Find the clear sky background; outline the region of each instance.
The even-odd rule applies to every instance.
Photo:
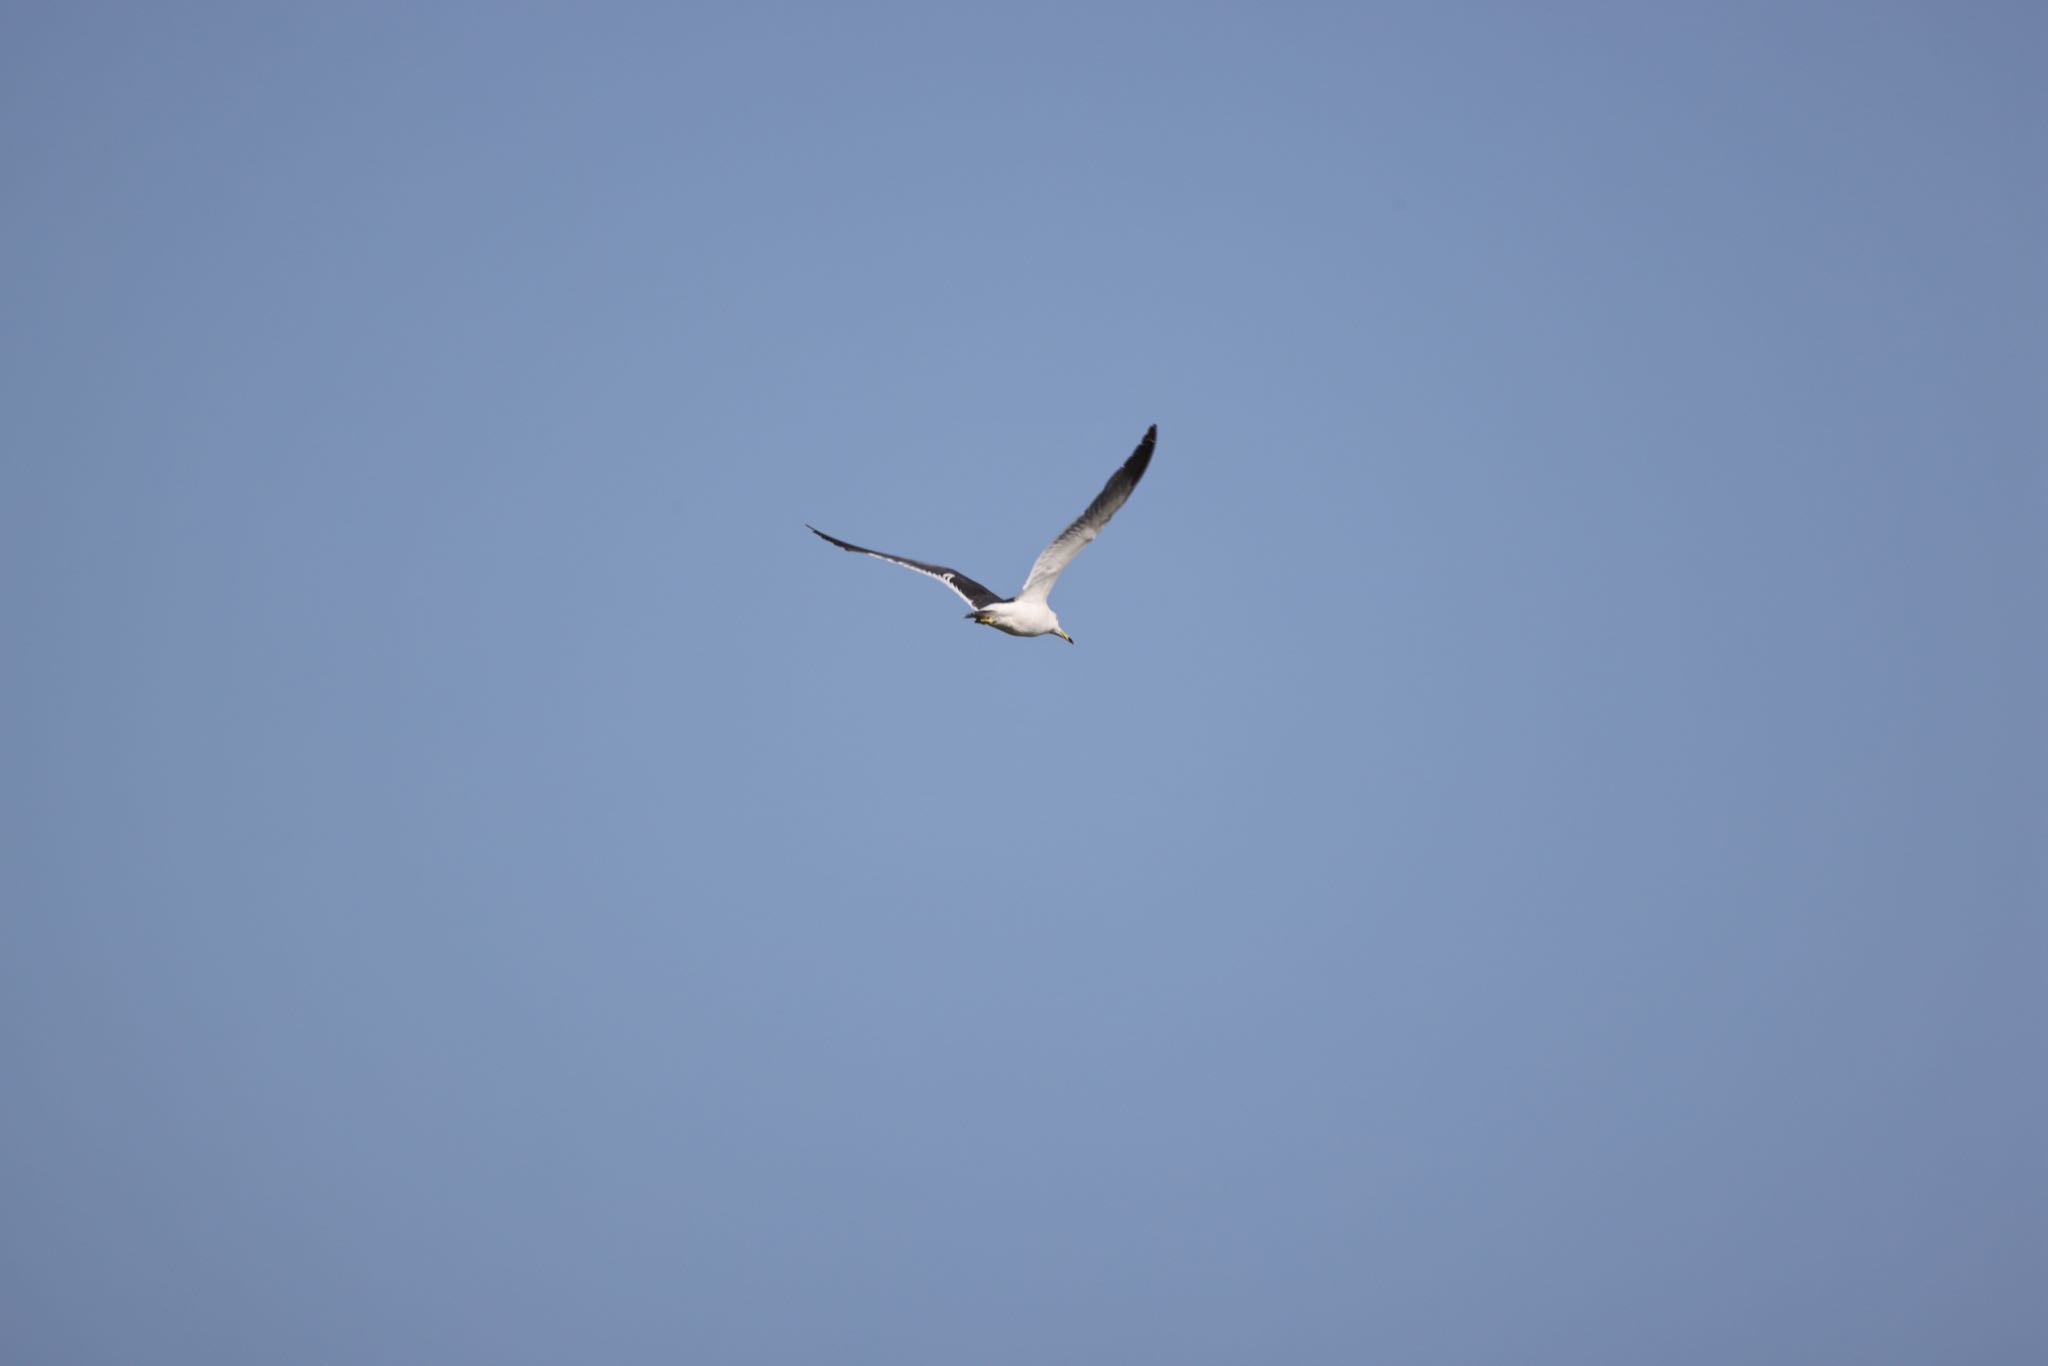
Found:
[[[2048,651],[2047,19],[2035,4],[1924,5],[80,5],[15,7],[0,26],[0,816],[0,1347],[9,1362],[1984,1363],[2048,1359]],[[1154,421],[1159,453],[1143,486],[1054,597],[1077,646],[984,631],[939,586],[820,544],[803,523],[1013,587]]]

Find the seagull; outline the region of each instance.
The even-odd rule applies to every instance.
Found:
[[[1003,598],[955,569],[879,552],[843,541],[806,524],[813,533],[848,552],[867,555],[923,574],[944,584],[974,608],[966,617],[1014,636],[1031,637],[1051,634],[1074,643],[1046,601],[1055,583],[1077,554],[1096,536],[1131,495],[1152,459],[1157,433],[1155,424],[1082,514],[1040,553],[1015,598]]]

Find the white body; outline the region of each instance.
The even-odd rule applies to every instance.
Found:
[[[1053,634],[1064,635],[1058,616],[1044,601],[1018,601],[994,603],[968,615],[974,620],[1014,636],[1031,637]]]

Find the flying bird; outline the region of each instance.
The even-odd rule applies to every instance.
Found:
[[[966,617],[1014,636],[1030,637],[1051,634],[1073,643],[1046,600],[1059,577],[1075,557],[1097,535],[1130,496],[1152,460],[1157,432],[1155,424],[1082,514],[1040,553],[1015,598],[1003,598],[957,570],[880,552],[846,542],[805,524],[819,537],[849,552],[867,555],[924,574],[946,585],[973,609]]]

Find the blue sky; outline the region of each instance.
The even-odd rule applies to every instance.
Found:
[[[2048,982],[2048,568],[2045,20],[2034,6],[450,6],[77,6],[12,12],[0,43],[0,566],[0,851],[0,1343],[20,1362],[2010,1362],[2048,1355]],[[1159,452],[1139,493],[1058,586],[1074,646],[983,631],[937,586],[820,544],[803,526],[955,566],[1005,591],[1155,421]]]

